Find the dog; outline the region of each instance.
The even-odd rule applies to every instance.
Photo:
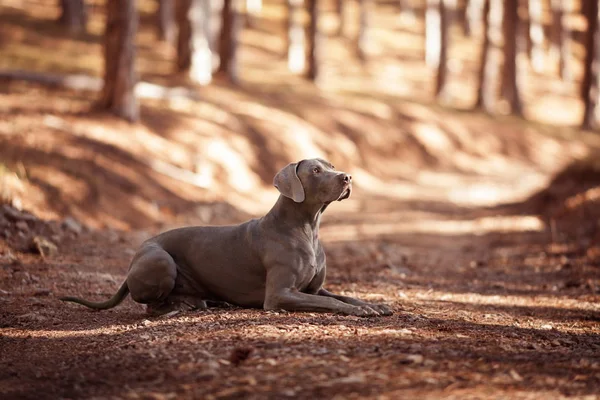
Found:
[[[263,217],[250,220],[239,225],[184,227],[167,231],[145,241],[133,257],[126,280],[111,299],[97,303],[74,297],[64,297],[60,300],[78,303],[94,309],[107,309],[118,306],[128,294],[138,303],[146,304],[148,313],[155,315],[228,304],[249,308],[312,312],[325,312],[364,317],[392,315],[392,309],[387,305],[370,303],[351,297],[334,294],[323,288],[326,275],[326,259],[319,235],[319,227],[322,214],[331,203],[349,198],[352,191],[352,176],[336,170],[332,164],[322,159],[316,158],[288,164],[275,175],[273,183],[281,194],[272,209]]]

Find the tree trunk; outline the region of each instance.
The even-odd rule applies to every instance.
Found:
[[[157,36],[159,40],[173,45],[175,39],[174,8],[174,3],[170,0],[158,0],[158,5],[156,14],[157,20]]]
[[[543,13],[543,5],[542,0],[529,0],[529,33],[531,45],[531,51],[530,55],[533,71],[540,73],[544,68],[545,57],[544,48],[544,44],[545,38],[542,19]]]
[[[222,17],[223,1],[206,0],[207,4],[203,6],[206,11],[207,19],[206,18],[207,24],[205,31],[208,38],[208,47],[213,55],[218,55],[220,39],[220,34],[222,29],[223,19]],[[212,57],[213,65],[212,72],[216,71],[219,65],[219,56],[216,57]]]
[[[84,31],[87,23],[87,7],[84,0],[60,0],[61,8],[61,14],[58,21],[65,26],[70,32],[77,33]]]
[[[443,81],[445,78],[446,63],[449,32],[451,21],[448,3],[455,4],[455,0],[427,0],[427,6],[425,18],[426,22],[425,30],[425,59],[427,66],[439,71],[442,70],[445,72],[438,73],[438,80],[441,74]],[[436,94],[439,92],[436,88]]]
[[[517,66],[517,48],[518,38],[520,31],[519,27],[518,4],[518,0],[505,0],[503,18],[504,56],[501,89],[501,93],[504,98],[509,104],[512,113],[522,117],[523,113],[520,91],[518,85]]]
[[[211,13],[210,4],[210,0],[178,0],[176,4],[176,17],[178,26],[177,47],[177,71],[187,74],[188,78],[193,82],[200,84],[208,84],[212,79],[212,52],[210,48],[210,19]]]
[[[307,9],[309,16],[308,43],[308,67],[306,75],[308,79],[314,82],[318,80],[319,70],[319,63],[320,59],[319,54],[319,41],[320,41],[318,25],[319,21],[318,19],[319,13],[318,7],[319,3],[318,0],[306,0]]]
[[[569,62],[571,58],[571,30],[569,24],[565,23],[565,19],[569,17],[573,9],[573,0],[552,0],[553,16],[553,56],[558,62],[559,75],[563,81],[573,81],[573,74],[571,66]]]
[[[550,30],[550,54],[553,61],[556,61],[560,59],[560,50],[562,38],[563,22],[563,5],[561,4],[564,0],[551,0],[551,4],[552,18]]]
[[[288,67],[291,72],[298,73],[304,71],[306,58],[305,51],[305,34],[304,29],[299,19],[299,15],[303,1],[301,0],[288,0],[287,28],[288,38],[288,50],[287,54],[288,60]]]
[[[456,6],[457,8],[456,12],[457,18],[457,22],[461,29],[464,36],[470,36],[469,28],[467,20],[467,9],[469,0],[464,0],[462,1],[458,1]]]
[[[134,91],[136,77],[134,68],[135,54],[135,44],[134,40],[138,22],[138,16],[135,0],[121,0],[117,1],[107,1],[107,10],[106,29],[104,43],[104,58],[105,62],[104,83],[99,104],[101,108],[109,110],[120,117],[132,122],[137,121],[139,117],[139,106]]]
[[[445,95],[447,75],[447,56],[449,41],[449,30],[450,26],[449,15],[450,11],[445,3],[449,0],[438,0],[439,13],[440,17],[439,36],[440,45],[439,58],[437,61],[437,76],[435,90],[435,95],[438,99],[443,97]]]
[[[368,53],[368,43],[369,45],[368,32],[370,23],[371,5],[371,0],[359,0],[359,28],[356,46],[356,50],[357,56],[361,61],[366,61]]]
[[[347,0],[335,0],[336,13],[338,17],[338,23],[336,33],[337,36],[344,36],[346,29],[346,10]]]
[[[241,28],[242,19],[240,17],[239,12],[240,8],[237,0],[224,0],[222,12],[222,24],[219,39],[219,54],[220,60],[218,72],[227,76],[230,81],[235,84],[239,83],[239,78],[237,61],[238,33]]]
[[[177,50],[177,56],[176,61],[177,67],[177,71],[188,71],[191,66],[193,48],[191,43],[192,35],[192,23],[189,18],[190,10],[192,6],[193,0],[180,0],[177,2],[176,17],[178,27]]]
[[[498,3],[503,0],[483,0],[483,26],[484,38],[481,55],[480,67],[478,80],[479,81],[475,108],[480,108],[489,113],[493,113],[495,109],[496,90],[495,85],[497,79],[498,73],[497,63],[498,59],[497,37],[498,29]],[[492,7],[491,1],[494,1],[494,7]]]
[[[587,129],[598,129],[599,125],[597,110],[599,99],[599,82],[598,63],[600,39],[598,29],[598,4],[597,0],[582,0],[582,12],[587,22],[587,29],[585,33],[585,48],[584,73],[581,88],[581,97],[584,103],[584,114],[582,124],[582,128]]]

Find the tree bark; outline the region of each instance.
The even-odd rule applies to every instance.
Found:
[[[157,36],[159,40],[173,45],[175,38],[175,26],[174,5],[171,0],[158,0],[158,5],[156,14],[157,22]]]
[[[136,78],[134,67],[135,55],[135,44],[134,40],[138,22],[138,16],[135,0],[107,1],[107,10],[106,29],[104,41],[104,58],[105,62],[104,83],[99,104],[101,108],[109,110],[118,116],[132,122],[137,121],[139,117],[139,106],[134,93]]]
[[[562,0],[551,0],[551,5],[552,17],[550,33],[550,50],[551,56],[553,60],[559,60],[560,56],[560,50],[562,38],[563,22],[563,9]]]
[[[505,0],[503,17],[504,57],[501,90],[502,96],[508,101],[512,113],[522,117],[523,113],[520,91],[518,85],[517,64],[517,49],[518,37],[521,30],[519,29],[518,0]]]
[[[449,0],[427,0],[426,18],[425,47],[425,59],[427,66],[437,70],[436,95],[440,94],[445,83],[447,51],[450,25],[451,25],[450,11],[448,7]],[[455,0],[450,0],[450,3],[455,4]]]
[[[498,56],[498,50],[496,41],[498,30],[498,3],[503,0],[483,0],[483,27],[484,37],[481,55],[480,67],[478,79],[478,87],[475,108],[479,108],[489,113],[494,113],[496,102],[495,84],[498,74],[497,62]],[[495,2],[494,7],[492,7],[491,1]]]
[[[318,0],[306,0],[307,9],[309,16],[308,37],[308,41],[307,45],[308,49],[308,66],[306,76],[308,79],[314,82],[318,80],[319,74],[319,63],[320,59],[319,55],[319,41],[320,41],[318,25],[319,21],[318,17],[319,17],[318,7],[319,3]]]
[[[208,84],[212,79],[212,52],[210,48],[210,19],[211,13],[210,0],[178,0],[176,4],[176,17],[179,29],[177,39],[177,72],[186,73],[191,81],[200,84]]]
[[[447,0],[438,0],[439,15],[440,15],[439,37],[440,43],[439,60],[437,60],[437,76],[435,90],[435,95],[438,99],[443,97],[446,93],[447,69],[447,57],[449,42],[449,31],[450,25],[449,10],[446,4]]]
[[[559,75],[563,81],[573,81],[573,72],[569,61],[571,57],[571,30],[569,25],[565,21],[570,15],[573,9],[573,0],[552,0],[553,18],[552,52],[554,57],[558,62]]]
[[[61,14],[58,21],[65,26],[70,32],[77,33],[84,31],[87,23],[87,19],[88,15],[87,11],[87,7],[84,0],[60,0],[61,8]]]
[[[545,57],[544,48],[545,35],[542,21],[543,9],[543,5],[542,0],[529,0],[529,32],[531,47],[530,57],[533,70],[538,73],[542,71],[544,67]]]
[[[582,12],[587,22],[587,29],[585,33],[585,48],[584,73],[581,88],[581,95],[584,105],[584,112],[582,124],[582,128],[587,129],[598,129],[599,125],[598,113],[599,91],[599,81],[598,64],[600,39],[598,28],[598,4],[597,0],[582,0]]]
[[[464,0],[458,1],[454,0],[456,1],[456,17],[457,23],[461,28],[461,30],[464,36],[469,36],[470,32],[468,31],[469,29],[467,19],[467,9],[469,0]]]
[[[356,50],[357,56],[361,61],[366,61],[368,52],[368,43],[369,45],[368,32],[370,23],[371,5],[371,0],[359,0],[359,28],[356,46]]]
[[[336,13],[338,17],[338,23],[336,33],[337,36],[344,36],[346,29],[346,10],[347,0],[335,0]]]
[[[191,7],[192,9],[193,0],[179,0],[177,4],[176,13],[176,18],[178,27],[177,50],[177,55],[176,59],[177,71],[187,71],[191,66],[193,49],[191,41],[192,39],[192,23],[189,17]]]
[[[240,8],[237,0],[224,0],[222,12],[222,21],[221,30],[219,38],[219,54],[220,60],[218,72],[228,77],[229,81],[235,84],[239,83],[238,65],[237,61],[238,33],[241,28],[242,20],[239,13]]]

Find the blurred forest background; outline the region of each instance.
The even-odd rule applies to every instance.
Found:
[[[600,379],[598,316],[600,312],[600,43],[598,0],[1,0],[0,7],[0,339],[10,344],[0,363],[0,395],[26,397],[46,393],[60,397],[135,395],[216,398],[254,395],[400,398],[484,398],[492,395],[509,398],[597,398]],[[329,207],[321,225],[328,256],[328,283],[333,290],[389,303],[397,313],[389,319],[367,321],[337,317],[223,310],[139,323],[140,306],[127,300],[122,308],[96,314],[58,304],[54,297],[68,293],[97,299],[108,296],[120,284],[136,245],[161,230],[180,225],[236,223],[267,212],[279,195],[272,185],[273,175],[290,161],[321,156],[354,176],[353,198]],[[97,353],[117,356],[124,373]],[[241,342],[248,360],[234,357]]]
[[[0,74],[3,84],[2,156],[7,170],[30,178],[12,185],[3,177],[3,195],[47,217],[71,215],[90,224],[123,228],[144,226],[191,209],[190,202],[223,200],[249,214],[261,212],[274,196],[269,180],[285,161],[308,156],[327,156],[343,168],[358,167],[365,177],[356,181],[375,192],[389,181],[396,189],[429,172],[468,172],[470,182],[490,172],[502,175],[491,189],[467,182],[469,194],[452,194],[480,204],[514,200],[544,185],[547,175],[515,169],[514,153],[526,165],[534,155],[556,172],[562,165],[552,152],[519,132],[545,132],[582,139],[578,128],[596,129],[598,121],[598,43],[597,4],[593,1],[440,1],[149,1],[112,2],[73,0],[56,2],[7,0],[2,4],[2,54]],[[125,125],[101,112],[105,110],[137,125]],[[180,193],[165,187],[177,181],[188,186]],[[562,151],[547,145],[562,155],[579,144],[567,141]],[[433,186],[458,186],[440,178]],[[19,191],[29,193],[20,200]]]

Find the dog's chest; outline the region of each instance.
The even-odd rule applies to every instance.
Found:
[[[318,246],[307,246],[300,251],[301,257],[300,267],[298,273],[298,289],[303,290],[307,288],[314,279],[321,271],[324,267],[324,254],[321,247],[317,245]]]

